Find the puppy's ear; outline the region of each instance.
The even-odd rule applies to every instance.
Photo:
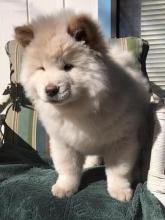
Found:
[[[34,37],[34,35],[33,30],[31,25],[22,25],[24,26],[19,26],[15,28],[15,39],[24,47],[26,47],[31,42]]]
[[[69,22],[67,30],[68,34],[72,36],[76,41],[85,41],[85,42],[90,48],[100,52],[106,52],[106,46],[103,38],[98,26],[91,18],[86,15],[82,14],[82,15],[72,17],[70,21]]]

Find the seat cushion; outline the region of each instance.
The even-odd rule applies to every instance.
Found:
[[[83,174],[79,191],[71,197],[60,199],[52,196],[51,191],[51,186],[56,182],[57,174],[51,164],[44,160],[39,159],[37,152],[32,150],[31,148],[14,145],[5,144],[0,150],[0,218],[2,220],[81,220],[141,220],[139,219],[148,220],[161,220],[165,219],[165,216],[161,207],[157,199],[147,190],[146,185],[139,184],[136,188],[132,200],[128,202],[120,202],[110,197],[106,190],[106,184],[104,171],[104,167],[99,167],[87,170]]]

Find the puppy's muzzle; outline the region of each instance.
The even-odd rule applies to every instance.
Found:
[[[57,96],[57,94],[59,91],[59,87],[51,84],[50,84],[46,86],[45,91],[48,97],[53,98],[56,94]]]
[[[67,83],[61,83],[57,85],[52,84],[48,84],[45,88],[45,92],[47,99],[48,102],[54,102],[58,103],[62,102],[66,100],[70,97],[71,93],[71,89],[69,84]]]

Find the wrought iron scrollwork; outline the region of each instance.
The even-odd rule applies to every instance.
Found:
[[[32,108],[31,102],[26,98],[24,90],[21,84],[19,83],[15,83],[11,82],[7,87],[4,92],[3,95],[9,95],[10,97],[8,103],[5,104],[11,103],[12,105],[12,109],[17,112],[21,111],[21,106],[25,107]],[[1,109],[1,105],[0,107]]]

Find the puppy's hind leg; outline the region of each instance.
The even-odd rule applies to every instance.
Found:
[[[91,155],[93,156],[86,156],[84,165],[83,166],[84,169],[86,169],[98,166],[102,164],[102,158],[101,157],[96,155]]]
[[[78,152],[73,149],[56,142],[51,140],[51,157],[52,155],[53,162],[58,173],[58,178],[56,182],[52,187],[52,194],[55,196],[60,197],[58,198],[68,197],[74,194],[78,189],[80,183],[82,168],[84,161],[84,156],[82,155]]]

